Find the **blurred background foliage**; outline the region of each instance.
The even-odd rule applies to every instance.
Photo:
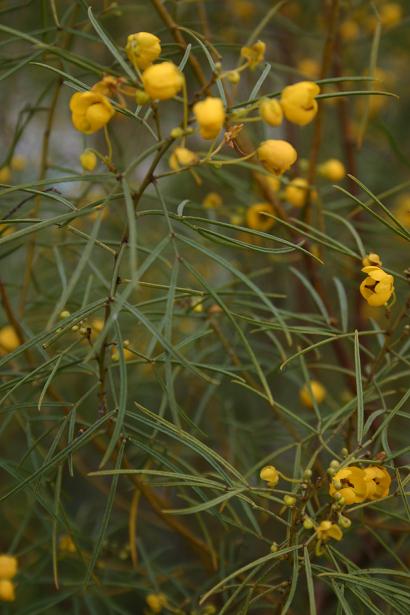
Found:
[[[84,1],[0,1],[0,80],[2,108],[0,167],[0,327],[14,326],[20,345],[1,349],[1,550],[19,558],[15,603],[3,605],[3,613],[188,613],[194,615],[217,613],[407,613],[409,507],[406,501],[407,424],[410,354],[408,301],[410,204],[408,102],[409,16],[407,3],[323,0],[273,2],[262,0]],[[301,128],[287,122],[276,129],[261,122],[244,125],[254,147],[266,138],[287,138],[298,151],[298,161],[272,197],[277,219],[269,235],[246,231],[248,207],[266,199],[254,173],[262,171],[254,160],[223,166],[201,165],[193,170],[172,174],[167,164],[173,141],[156,163],[154,182],[149,168],[157,152],[158,116],[164,140],[182,120],[179,100],[140,109],[130,99],[109,124],[115,170],[99,164],[94,172],[83,171],[78,158],[86,146],[106,154],[104,132],[86,137],[72,127],[68,103],[74,91],[110,75],[121,76],[127,35],[141,30],[155,33],[162,41],[162,58],[179,62],[194,54],[208,80],[217,61],[227,70],[237,67],[241,47],[253,37],[267,42],[265,62],[254,71],[244,72],[238,85],[225,84],[232,105],[275,92],[296,81],[323,77],[320,121]],[[321,556],[309,551],[310,537],[292,505],[284,510],[282,498],[289,495],[304,503],[303,484],[282,482],[273,492],[260,483],[259,470],[270,463],[298,481],[310,469],[308,512],[319,524],[331,506],[326,469],[332,461],[385,462],[393,481],[390,496],[380,503],[368,502],[346,510],[353,526]],[[381,255],[385,269],[395,277],[396,298],[390,308],[370,308],[359,294],[361,259],[370,251]],[[286,200],[286,185],[293,177],[308,176],[315,155],[319,164],[337,157],[352,176],[336,183],[316,173],[314,187],[318,194],[310,216]],[[310,408],[300,400],[300,389],[312,378],[325,386],[326,399]],[[189,60],[184,67],[190,100],[201,90]],[[208,145],[195,134],[189,138],[190,148],[205,155]],[[218,207],[203,206],[209,192],[220,195]],[[176,42],[170,23],[181,27],[184,44]],[[221,159],[239,155],[226,145]],[[200,597],[217,585],[216,590],[200,605]],[[371,89],[397,95],[368,96]],[[129,243],[122,241],[127,225],[131,230]],[[136,217],[129,213],[138,194]],[[117,53],[109,52],[107,33]]]

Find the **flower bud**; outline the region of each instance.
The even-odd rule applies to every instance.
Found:
[[[350,519],[342,515],[340,515],[338,519],[338,524],[342,527],[346,529],[350,528],[352,523]]]
[[[160,39],[156,36],[147,32],[139,32],[128,36],[127,43],[125,49],[129,60],[135,67],[144,70],[149,66],[158,58],[161,53]]]
[[[313,520],[309,517],[305,517],[304,521],[303,522],[303,527],[307,530],[313,529],[314,525],[314,524]]]
[[[229,71],[226,76],[227,80],[233,84],[235,84],[239,83],[240,79],[240,75],[239,71],[235,70],[231,71]]]
[[[282,140],[274,140],[270,139],[261,143],[257,150],[258,157],[259,159],[267,170],[278,175],[280,175],[287,171],[294,163],[297,159],[297,153],[294,147],[286,141]]]
[[[334,459],[330,462],[330,467],[335,469],[339,468],[340,464],[340,462],[338,460]]]
[[[153,100],[165,100],[173,98],[182,88],[184,83],[184,76],[175,64],[171,62],[164,62],[152,65],[147,68],[142,75],[142,79],[145,91]]]
[[[273,542],[270,548],[270,551],[273,553],[277,552],[279,548],[278,544],[275,542]]]
[[[71,315],[70,311],[66,310],[64,310],[59,314],[60,318],[64,319],[70,316]]]
[[[135,93],[135,98],[136,104],[141,106],[149,103],[151,99],[149,95],[144,90],[138,89],[137,89]]]
[[[80,156],[80,162],[82,167],[85,171],[89,171],[92,172],[95,168],[97,164],[97,158],[94,152],[88,149],[86,149]]]
[[[259,104],[259,108],[260,114],[263,120],[268,124],[272,126],[278,126],[282,123],[283,117],[283,112],[278,100],[266,98],[261,100]]]
[[[194,114],[199,125],[200,135],[205,139],[210,140],[216,138],[223,126],[225,119],[225,111],[223,103],[220,98],[212,97],[207,97],[206,99],[195,104],[193,108]]]
[[[296,503],[297,501],[295,497],[289,495],[285,495],[283,499],[284,504],[289,507],[293,507]]]

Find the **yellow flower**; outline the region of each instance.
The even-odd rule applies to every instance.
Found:
[[[225,118],[225,111],[223,103],[221,99],[216,97],[207,97],[206,99],[195,104],[193,108],[194,114],[199,125],[200,134],[202,138],[210,140],[216,138],[223,126]]]
[[[270,465],[262,468],[259,475],[262,480],[266,481],[269,487],[275,487],[278,483],[280,478],[277,470],[274,466]]]
[[[155,100],[165,100],[173,98],[182,88],[184,83],[184,76],[175,64],[171,62],[163,62],[158,64],[152,65],[145,70],[142,76],[143,85],[145,90],[150,97]]]
[[[264,57],[266,48],[266,45],[263,41],[259,40],[249,47],[245,46],[241,48],[241,57],[248,61],[250,69],[253,69],[259,64],[264,61]]]
[[[127,43],[125,49],[129,60],[136,68],[144,70],[154,62],[158,58],[161,53],[160,39],[156,36],[147,32],[139,32],[128,36]]]
[[[351,19],[345,19],[340,25],[340,29],[339,29],[342,40],[350,42],[356,40],[360,34],[360,30],[359,26],[357,22]]]
[[[341,181],[346,175],[346,170],[344,164],[340,160],[336,159],[329,159],[318,167],[319,174],[330,181],[337,182]]]
[[[181,168],[191,166],[198,162],[198,158],[197,154],[188,149],[184,147],[177,147],[171,155],[169,159],[169,164],[170,168],[174,170],[178,170]]]
[[[161,613],[162,609],[167,605],[167,600],[166,596],[162,593],[156,594],[152,593],[146,596],[146,603],[147,605],[153,613]]]
[[[317,79],[320,74],[320,67],[319,63],[315,60],[310,58],[305,58],[300,60],[297,66],[298,71],[303,74],[312,79]]]
[[[10,164],[11,168],[15,171],[20,172],[24,170],[26,166],[26,158],[22,155],[17,154],[12,157]]]
[[[0,169],[0,183],[3,184],[7,184],[10,182],[11,178],[11,172],[9,167],[7,166],[5,166]]]
[[[0,582],[0,601],[9,602],[13,602],[15,599],[15,588],[14,584],[10,581],[5,579],[1,579]]]
[[[258,157],[259,159],[267,170],[277,175],[281,175],[291,167],[297,159],[297,153],[294,147],[286,141],[282,140],[266,140],[260,144],[257,150]]]
[[[0,329],[0,354],[6,354],[14,350],[20,346],[20,341],[14,328],[10,325],[6,325]]]
[[[382,262],[380,256],[376,253],[369,253],[369,254],[365,256],[362,260],[362,262],[363,266],[367,267],[368,266],[373,266],[382,267]]]
[[[81,132],[87,134],[91,134],[103,128],[111,119],[115,113],[114,109],[109,101],[104,95],[94,91],[78,92],[71,97],[70,104],[70,109],[72,112],[72,121],[75,128]]]
[[[270,99],[266,98],[261,100],[259,104],[259,108],[260,114],[263,120],[268,124],[272,126],[278,126],[282,123],[283,117],[283,112],[281,107],[279,103],[276,99]]]
[[[318,108],[318,104],[315,98],[320,92],[320,88],[316,83],[309,81],[302,81],[292,85],[285,87],[282,92],[280,102],[286,118],[290,121],[301,126],[305,125],[312,121],[316,115]]]
[[[381,24],[387,28],[392,27],[399,24],[402,19],[402,8],[399,3],[394,2],[390,2],[385,4],[379,8],[379,12]]]
[[[17,559],[13,556],[5,554],[1,554],[0,557],[0,579],[6,579],[8,580],[13,578],[17,573],[18,568],[18,564]]]
[[[295,207],[300,208],[304,206],[306,199],[307,194],[309,190],[309,186],[307,180],[303,178],[295,178],[287,185],[284,192],[286,200]],[[316,190],[311,190],[311,200],[313,201],[317,200],[317,194]]]
[[[257,203],[252,205],[247,209],[246,214],[246,222],[249,228],[256,230],[265,232],[269,230],[274,226],[275,220],[272,218],[265,215],[264,216],[264,212],[274,216],[274,210],[273,206],[269,203]]]
[[[302,404],[309,408],[313,408],[313,397],[318,405],[323,402],[326,396],[326,390],[323,385],[319,382],[314,380],[310,380],[308,384],[307,382],[301,389],[299,393],[299,397]]]
[[[396,201],[395,214],[400,223],[407,228],[410,228],[410,193],[405,193],[401,195]]]
[[[391,476],[385,468],[380,466],[371,466],[364,469],[365,479],[367,481],[368,489],[367,498],[370,500],[375,500],[388,496],[391,483]]]
[[[97,158],[94,152],[88,149],[86,149],[80,156],[80,162],[83,169],[90,172],[94,170],[96,166],[97,162]]]
[[[362,282],[360,286],[360,292],[369,305],[375,307],[379,307],[385,305],[392,295],[394,291],[394,279],[392,275],[386,273],[384,270],[377,266],[367,266],[362,268],[362,271],[368,275]]]
[[[214,192],[209,192],[204,198],[202,202],[203,207],[207,209],[214,209],[219,207],[223,205],[223,200],[222,198],[218,193]]]
[[[76,552],[76,548],[71,536],[65,534],[60,536],[59,543],[59,547],[60,551],[67,553],[74,553]]]
[[[348,505],[362,502],[367,498],[368,490],[368,482],[364,471],[358,467],[354,466],[349,466],[339,471],[334,475],[329,488],[329,494],[333,497],[338,493],[343,497],[344,503]],[[338,489],[335,487],[341,487]]]
[[[91,91],[96,92],[100,94],[108,97],[112,97],[116,94],[118,87],[119,83],[121,82],[121,78],[114,77],[110,75],[107,75],[103,77],[104,78],[93,85]]]
[[[96,333],[99,333],[103,330],[104,326],[104,320],[101,318],[96,318],[91,321],[91,326],[92,330]]]
[[[341,528],[336,524],[334,524],[330,521],[326,520],[321,522],[319,526],[316,529],[316,533],[318,540],[323,542],[327,541],[332,538],[338,541],[342,540],[343,534]]]

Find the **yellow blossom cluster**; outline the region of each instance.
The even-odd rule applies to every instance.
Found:
[[[333,477],[329,489],[329,494],[333,497],[343,497],[343,503],[347,505],[364,502],[366,500],[376,500],[386,497],[389,493],[391,482],[391,477],[387,470],[381,466],[372,466],[362,469],[356,466],[348,466],[338,471]]]
[[[15,586],[12,580],[16,575],[18,570],[18,563],[16,557],[6,554],[2,554],[0,557],[0,601],[9,602],[13,602],[15,599]]]

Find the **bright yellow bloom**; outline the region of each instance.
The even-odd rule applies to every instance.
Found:
[[[394,291],[394,279],[392,275],[386,273],[384,270],[377,266],[367,266],[362,268],[362,271],[368,275],[362,282],[360,286],[360,292],[369,305],[375,307],[379,307],[385,305],[392,295]]]
[[[354,466],[349,466],[339,471],[334,475],[329,488],[329,494],[333,497],[338,493],[343,497],[344,503],[348,505],[362,502],[367,498],[368,492],[368,482],[364,471],[358,467]],[[340,486],[340,489],[335,488]]]
[[[336,159],[329,159],[318,167],[319,174],[330,181],[337,182],[341,181],[346,175],[346,170],[344,164],[340,160]]]
[[[314,380],[310,380],[308,384],[307,382],[301,389],[299,393],[299,397],[302,404],[309,408],[313,408],[313,397],[318,405],[323,402],[326,396],[326,390],[324,386],[319,382]]]
[[[96,132],[105,126],[111,119],[115,113],[114,109],[106,96],[95,91],[89,91],[87,92],[77,92],[71,97],[70,104],[70,109],[72,112],[72,121],[75,128],[81,132],[88,134]]]
[[[321,522],[319,526],[316,529],[316,534],[318,539],[323,542],[327,541],[332,538],[338,541],[342,540],[343,534],[341,528],[336,524],[334,524],[330,521],[326,520]]]
[[[198,162],[198,158],[197,154],[188,149],[184,147],[177,147],[170,156],[169,160],[169,164],[170,168],[176,171],[184,167],[192,166]]]
[[[164,62],[152,65],[145,70],[142,76],[143,85],[146,92],[153,100],[165,100],[173,98],[182,88],[184,83],[184,76],[175,64],[171,62]]]
[[[320,64],[316,60],[309,58],[305,58],[300,60],[297,66],[298,71],[303,74],[312,79],[317,79],[320,74]]]
[[[65,534],[60,536],[59,543],[59,547],[60,551],[67,553],[74,553],[76,552],[76,548],[71,536]]]
[[[269,230],[273,227],[275,222],[274,218],[264,215],[264,212],[274,216],[274,210],[273,206],[269,203],[257,203],[252,205],[247,209],[246,214],[246,222],[249,228],[256,230],[265,232]]]
[[[14,328],[10,325],[6,325],[0,329],[0,354],[5,354],[11,352],[16,349],[20,345],[20,341]]]
[[[278,126],[282,123],[283,117],[283,113],[280,103],[275,99],[270,99],[266,98],[261,100],[259,104],[259,108],[260,114],[263,120],[268,124],[272,126]]]
[[[162,593],[155,594],[151,593],[146,596],[146,605],[150,608],[151,612],[156,614],[161,612],[163,608],[167,605],[167,600],[166,596]]]
[[[3,184],[9,184],[11,179],[11,171],[9,167],[5,166],[0,169],[0,183]]]
[[[110,75],[105,75],[101,80],[97,82],[92,86],[91,91],[96,92],[107,97],[111,98],[116,94],[118,87],[119,83],[121,82],[121,78],[114,77]]]
[[[302,81],[292,85],[285,87],[282,92],[280,102],[286,118],[290,121],[301,126],[305,125],[312,121],[316,115],[318,108],[318,104],[315,97],[320,93],[320,88],[316,83],[309,81]]]
[[[0,557],[0,579],[12,579],[17,573],[18,568],[18,564],[17,559],[13,556],[5,554],[1,554]]]
[[[223,126],[225,119],[225,111],[223,103],[221,99],[216,97],[207,97],[206,99],[195,104],[193,108],[194,114],[199,125],[200,135],[205,139],[210,140],[216,138]]]
[[[17,154],[12,157],[10,164],[11,168],[15,171],[20,172],[24,170],[27,162],[25,157],[22,155]]]
[[[367,498],[370,500],[375,500],[388,496],[391,483],[391,476],[385,468],[380,466],[371,466],[364,469],[365,479],[367,481],[368,489]]]
[[[280,478],[279,474],[277,470],[274,466],[270,465],[262,468],[259,475],[261,479],[267,482],[268,486],[274,488],[278,483]]]
[[[286,141],[282,140],[274,140],[270,139],[261,143],[257,150],[258,157],[259,159],[267,170],[277,175],[281,175],[285,172],[294,164],[297,159],[297,153],[294,147]]]
[[[300,208],[304,206],[308,192],[309,192],[309,186],[307,180],[303,178],[295,178],[287,185],[284,192],[286,200],[295,207]],[[317,200],[317,194],[316,190],[311,190],[311,200],[313,201]]]
[[[363,266],[367,267],[368,266],[373,266],[382,267],[382,262],[380,256],[376,253],[369,253],[369,254],[365,256],[362,260],[362,262]]]
[[[136,68],[144,70],[154,62],[158,58],[161,53],[160,39],[156,36],[147,32],[139,32],[128,36],[127,43],[125,49],[129,60]]]
[[[252,45],[248,47],[245,46],[241,48],[241,57],[248,61],[250,69],[253,69],[259,64],[263,62],[266,48],[266,45],[263,41],[259,40]]]
[[[202,205],[207,209],[214,209],[219,207],[223,205],[223,200],[222,198],[218,193],[214,192],[209,192],[204,198],[202,202]]]
[[[0,601],[9,602],[13,602],[15,599],[15,586],[10,580],[2,579],[0,581]]]
[[[97,164],[97,158],[94,152],[88,149],[86,149],[80,156],[80,161],[82,168],[86,171],[90,171],[90,172],[94,170]]]

